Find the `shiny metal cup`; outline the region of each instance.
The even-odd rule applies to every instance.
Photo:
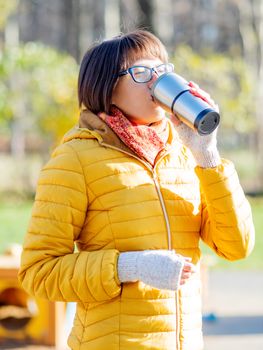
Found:
[[[215,110],[206,102],[190,93],[188,83],[184,78],[174,73],[165,73],[158,78],[151,87],[151,93],[156,103],[158,104],[168,112],[175,114],[179,119],[190,127],[195,130],[201,135],[209,134],[215,130],[219,123],[220,119],[219,113]]]

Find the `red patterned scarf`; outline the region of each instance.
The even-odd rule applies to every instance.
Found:
[[[153,123],[149,126],[145,125],[135,125],[128,120],[124,115],[116,106],[112,106],[110,111],[110,115],[106,115],[106,119],[102,118],[106,123],[118,136],[125,144],[141,158],[145,158],[151,165],[155,165],[154,164],[156,157],[160,151],[164,149],[168,138],[169,130],[166,118],[165,118],[158,122]]]

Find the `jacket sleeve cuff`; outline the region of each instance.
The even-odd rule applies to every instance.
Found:
[[[218,148],[213,148],[211,149],[207,149],[203,151],[201,151],[193,150],[192,153],[198,166],[199,166],[202,168],[213,168],[217,166],[221,163],[221,158],[217,149]]]
[[[138,256],[138,252],[123,252],[125,253],[120,253],[118,260],[118,277],[121,282],[134,282],[138,280],[137,262]]]
[[[101,270],[101,278],[103,286],[103,288],[108,295],[112,298],[113,298],[120,294],[121,289],[117,271],[117,264],[119,253],[118,251],[114,250],[104,250],[103,253],[102,257]]]

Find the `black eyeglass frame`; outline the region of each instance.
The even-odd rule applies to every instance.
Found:
[[[137,83],[145,83],[151,81],[154,71],[158,76],[160,75],[158,72],[158,68],[162,66],[166,66],[171,67],[171,71],[169,72],[173,72],[174,70],[174,65],[171,63],[163,63],[159,65],[151,68],[146,66],[140,65],[136,65],[129,68],[125,70],[119,72],[118,76],[120,77],[125,75],[130,74],[133,80]],[[133,75],[133,69],[136,68],[145,68],[150,71],[150,77],[148,80],[144,81],[137,81]]]

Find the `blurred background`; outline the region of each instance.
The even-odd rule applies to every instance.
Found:
[[[263,265],[262,252],[263,246],[262,219],[263,198],[263,2],[259,0],[56,0],[0,0],[0,253],[13,252],[11,244],[21,244],[27,227],[39,171],[65,132],[77,122],[79,113],[77,103],[77,78],[80,61],[87,48],[95,41],[111,37],[138,27],[148,29],[159,37],[167,48],[176,72],[188,79],[197,82],[219,105],[222,119],[219,130],[219,147],[222,156],[234,161],[244,189],[252,206],[256,229],[257,242],[254,251],[247,260],[231,263],[216,257],[203,245],[205,271],[204,278],[204,314],[207,349],[229,349],[222,342],[227,329],[232,329],[226,340],[234,350],[247,343],[241,335],[246,333],[250,349],[263,349],[263,304],[257,298],[263,290]],[[243,307],[235,310],[238,299]],[[244,309],[244,298],[249,301]],[[214,338],[219,345],[212,344]],[[0,306],[1,302],[1,288],[0,284]],[[1,345],[1,331],[0,327],[0,349]]]

